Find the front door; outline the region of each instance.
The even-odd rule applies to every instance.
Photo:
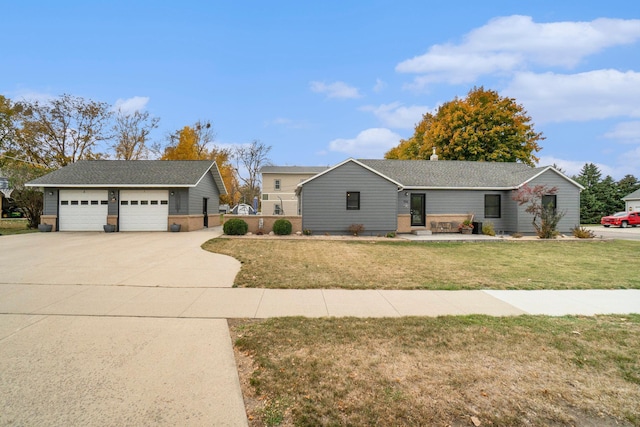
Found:
[[[208,228],[208,200],[207,198],[203,198],[203,224],[205,228]]]
[[[415,194],[411,193],[411,200],[410,204],[411,208],[411,226],[426,226],[425,217],[425,194]]]

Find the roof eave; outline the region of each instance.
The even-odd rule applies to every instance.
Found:
[[[398,191],[409,190],[463,190],[486,191],[506,191],[515,190],[518,188],[513,186],[505,187],[475,187],[453,186],[404,186]]]
[[[197,186],[193,184],[58,184],[50,183],[44,184],[30,183],[26,183],[25,186],[28,187],[57,188],[189,188]]]
[[[548,166],[544,168],[539,172],[524,182],[518,185],[517,188],[520,188],[527,184],[541,175],[549,170],[551,170],[561,177],[568,181],[572,184],[579,188],[581,191],[585,189],[582,185],[568,177],[564,174],[552,166]]]

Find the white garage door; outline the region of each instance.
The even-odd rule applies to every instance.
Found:
[[[168,190],[121,190],[120,195],[119,218],[119,231],[167,231],[168,227]]]
[[[60,190],[59,197],[59,229],[62,231],[103,231],[103,226],[107,223],[108,207],[108,195],[106,190]]]

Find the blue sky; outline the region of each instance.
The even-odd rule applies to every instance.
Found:
[[[640,178],[640,2],[630,0],[588,1],[467,1],[445,2],[407,1],[249,1],[245,2],[191,1],[35,1],[3,2],[2,13],[5,37],[0,58],[0,93],[13,100],[42,99],[67,93],[129,109],[145,109],[162,120],[153,138],[161,142],[166,134],[201,119],[213,121],[218,146],[245,144],[255,139],[273,147],[269,158],[277,165],[333,165],[347,158],[381,158],[388,149],[410,135],[423,114],[477,86],[493,89],[522,103],[543,136],[540,165],[557,164],[573,175],[587,162],[597,163],[603,172],[618,179],[629,173]]]

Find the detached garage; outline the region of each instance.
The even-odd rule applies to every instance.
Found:
[[[217,165],[212,161],[133,161],[100,160],[96,161],[79,161],[30,182],[26,186],[42,188],[44,193],[44,205],[41,223],[53,225],[56,231],[102,231],[107,224],[114,225],[117,231],[168,231],[170,224],[179,224],[182,231],[190,231],[219,224],[218,208],[220,196],[227,193]]]

